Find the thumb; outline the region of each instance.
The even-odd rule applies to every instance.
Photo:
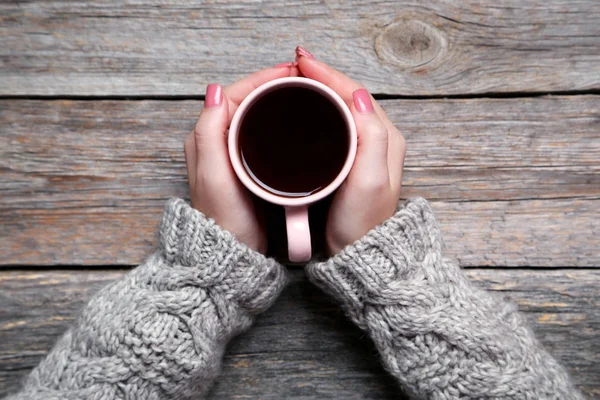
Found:
[[[389,183],[388,158],[388,132],[385,125],[378,115],[375,111],[370,94],[364,89],[357,89],[352,94],[353,101],[351,109],[357,127],[358,139],[357,153],[355,163],[353,169],[353,176],[363,185],[371,187]]]
[[[225,97],[221,86],[216,84],[211,84],[207,86],[204,107],[194,129],[194,133],[196,148],[198,177],[201,172],[204,176],[217,174],[225,172],[229,167],[227,144],[227,132],[229,120],[227,100]]]

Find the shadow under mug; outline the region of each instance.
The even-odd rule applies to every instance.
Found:
[[[247,96],[238,108],[234,115],[229,129],[228,144],[229,156],[235,172],[242,183],[255,195],[267,201],[284,207],[285,211],[288,246],[288,255],[291,262],[305,262],[310,260],[312,253],[308,214],[308,206],[324,198],[332,193],[341,185],[348,175],[354,162],[357,146],[357,135],[356,126],[350,110],[342,98],[334,91],[325,85],[317,81],[301,77],[287,77],[271,81],[257,88]],[[290,87],[297,87],[309,89],[320,94],[330,101],[338,110],[346,123],[349,147],[346,159],[338,175],[327,186],[316,192],[304,197],[287,197],[276,195],[259,186],[249,175],[242,163],[238,141],[242,122],[249,109],[261,98],[267,94],[280,89]]]

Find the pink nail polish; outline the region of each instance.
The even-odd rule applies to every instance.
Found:
[[[294,62],[285,62],[287,63],[283,63],[275,65],[273,68],[283,68],[295,66],[294,64],[297,64]]]
[[[205,102],[205,107],[208,108],[218,107],[222,104],[223,100],[222,89],[220,85],[216,84],[209,84],[206,89]]]
[[[295,52],[296,50],[296,59],[298,60],[299,57],[304,56],[310,59],[314,60],[315,58],[312,54],[302,47],[301,46],[297,46]]]
[[[353,99],[354,105],[357,110],[362,113],[370,113],[374,111],[373,105],[369,94],[367,90],[363,89],[358,89],[353,92]]]

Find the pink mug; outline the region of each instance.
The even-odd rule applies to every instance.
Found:
[[[334,192],[345,180],[351,169],[356,155],[357,143],[357,135],[356,126],[350,110],[342,98],[334,91],[325,85],[317,81],[301,77],[287,77],[271,81],[257,88],[246,97],[240,105],[234,115],[229,129],[228,144],[229,154],[232,165],[239,179],[252,193],[269,202],[283,206],[285,210],[289,261],[294,262],[305,262],[310,260],[312,254],[308,215],[308,206],[322,199]],[[238,146],[239,130],[245,115],[255,102],[267,93],[286,87],[299,87],[309,89],[322,95],[335,105],[345,120],[349,139],[348,154],[341,170],[337,176],[330,184],[318,191],[307,196],[290,198],[276,195],[259,186],[249,175],[243,165]]]

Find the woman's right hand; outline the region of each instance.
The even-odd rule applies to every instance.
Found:
[[[204,105],[194,129],[185,140],[184,147],[192,207],[213,218],[220,227],[234,234],[238,240],[244,243],[254,250],[264,253],[267,248],[267,240],[264,228],[261,224],[249,192],[244,188],[236,176],[229,159],[227,144],[227,134],[230,122],[240,103],[257,87],[274,79],[298,75],[297,67],[290,62],[275,67],[262,70],[224,88],[216,84],[208,85]]]
[[[364,87],[322,62],[316,60],[305,49],[297,48],[298,67],[303,76],[319,81],[337,92],[350,107],[356,123],[358,135],[358,143],[356,159],[349,176],[334,197],[327,221],[326,236],[328,251],[332,256],[362,237],[372,229],[383,222],[395,213],[400,196],[402,173],[406,149],[405,141],[401,133],[392,123],[382,109]]]

